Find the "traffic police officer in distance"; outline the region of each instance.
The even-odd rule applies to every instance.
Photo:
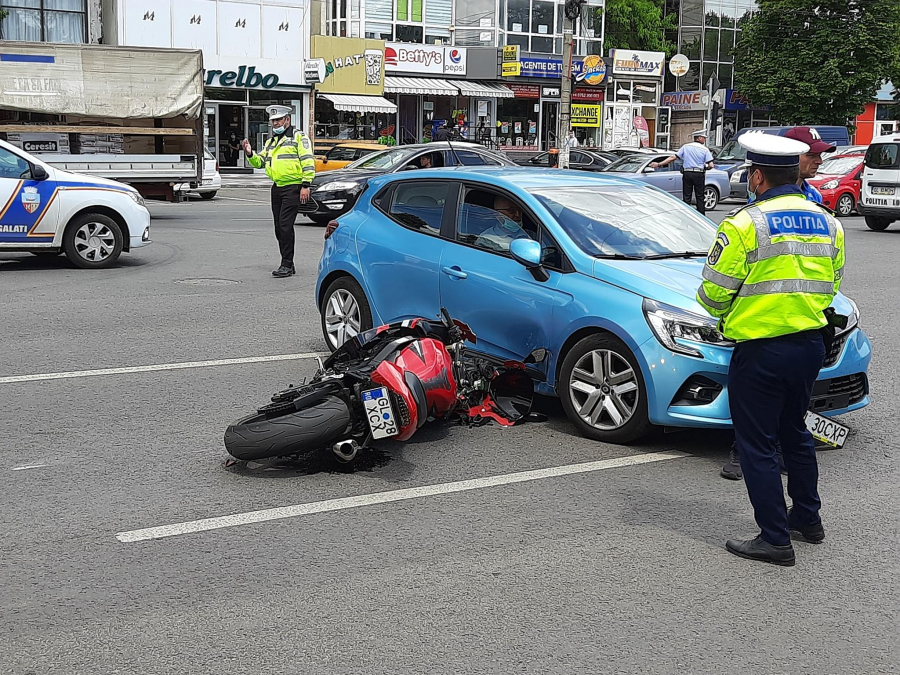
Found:
[[[738,556],[783,565],[794,565],[791,530],[810,543],[820,543],[824,538],[817,487],[818,472],[814,442],[804,423],[815,379],[824,362],[828,322],[825,313],[841,283],[844,261],[844,235],[841,225],[827,210],[807,200],[798,184],[800,155],[809,152],[808,144],[768,134],[745,134],[738,141],[747,149],[749,190],[754,202],[732,214],[721,223],[709,253],[697,299],[719,321],[719,330],[736,342],[728,375],[730,406],[741,466],[761,535],[749,541],[729,540],[725,548]],[[791,511],[786,509],[776,451],[779,441],[788,475],[788,491],[793,503]]]
[[[295,274],[293,259],[295,240],[294,225],[301,204],[305,204],[310,199],[310,186],[315,176],[315,163],[310,141],[303,132],[292,127],[290,121],[292,109],[287,106],[273,105],[266,108],[272,127],[272,133],[261,152],[254,153],[247,138],[242,141],[242,146],[250,164],[255,168],[265,168],[266,173],[274,182],[271,191],[271,202],[276,235],[281,255],[281,266],[271,274],[276,277],[287,277]]]
[[[653,168],[658,168],[666,166],[677,159],[681,159],[683,163],[682,174],[682,195],[684,203],[690,205],[692,194],[695,195],[697,212],[705,216],[705,208],[704,195],[706,182],[705,175],[707,170],[713,168],[713,157],[710,151],[705,145],[707,132],[703,130],[698,130],[693,133],[694,142],[683,145],[675,155],[659,163],[654,162],[649,165]]]

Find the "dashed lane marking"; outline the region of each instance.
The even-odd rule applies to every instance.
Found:
[[[312,352],[305,353],[274,355],[200,361],[185,362],[114,368],[10,376],[0,377],[0,385],[4,384],[101,376],[176,370],[245,364],[296,360],[313,359],[325,355]]]
[[[424,486],[348,497],[202,519],[117,533],[116,537],[120,542],[129,543],[170,537],[225,528],[388,503],[468,491],[590,472],[682,458],[690,455],[678,452],[660,452],[643,454],[578,464],[568,465]]]

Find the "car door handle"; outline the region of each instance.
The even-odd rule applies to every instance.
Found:
[[[459,268],[455,266],[451,267],[446,266],[442,268],[442,272],[454,278],[461,279],[466,279],[468,275]]]

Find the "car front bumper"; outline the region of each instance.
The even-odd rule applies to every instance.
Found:
[[[316,204],[316,210],[310,213],[304,212],[304,215],[311,215],[337,217],[349,211],[355,203],[360,193],[359,191],[347,192],[349,191],[322,191],[313,189],[311,195]]]
[[[142,247],[152,243],[150,239],[151,214],[145,207],[137,207],[133,212],[128,222],[129,234],[129,250]]]

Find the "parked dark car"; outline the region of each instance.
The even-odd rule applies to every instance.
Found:
[[[458,142],[432,142],[430,143],[399,146],[364,157],[343,168],[316,177],[312,184],[311,195],[315,211],[301,209],[301,213],[317,223],[324,224],[350,210],[370,179],[375,176],[409,170],[427,170],[422,164],[423,157],[427,156],[431,163],[431,169],[461,165],[472,166],[517,166],[504,155],[477,144]]]
[[[569,168],[573,169],[591,171],[600,171],[618,158],[611,154],[589,149],[574,148],[570,150],[569,164]],[[525,166],[549,167],[550,152],[543,152],[527,160],[518,163]]]

